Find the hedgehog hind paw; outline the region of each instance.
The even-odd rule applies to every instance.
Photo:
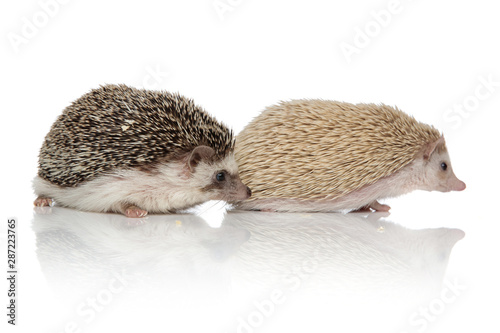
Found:
[[[125,206],[122,213],[127,217],[132,218],[141,218],[147,216],[148,212],[135,206],[131,205],[132,206]]]
[[[370,208],[377,212],[387,212],[392,208],[388,205],[379,203],[378,201],[375,201],[370,204]]]
[[[367,205],[353,211],[354,212],[371,212],[372,210],[376,212],[387,212],[392,208],[388,205],[382,204],[375,200],[371,203]]]
[[[52,198],[45,197],[41,196],[39,196],[35,199],[34,204],[34,206],[37,207],[48,207],[52,206],[54,202]]]

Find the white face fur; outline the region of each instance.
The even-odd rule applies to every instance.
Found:
[[[223,159],[214,163],[202,161],[201,160],[189,178],[189,186],[200,189],[207,196],[208,200],[220,200],[231,201],[247,199],[251,193],[247,186],[242,183],[238,174],[238,166],[233,154],[230,154]]]
[[[452,168],[449,155],[447,149],[443,149],[440,151],[437,150],[432,153],[430,157],[423,165],[425,169],[423,170],[424,178],[424,189],[430,191],[439,191],[443,192],[456,191],[460,191],[465,189],[465,183],[458,179],[455,175]]]

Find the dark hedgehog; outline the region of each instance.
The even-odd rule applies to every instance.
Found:
[[[191,100],[179,95],[166,92],[141,90],[122,85],[107,85],[91,91],[78,99],[65,109],[52,126],[40,150],[38,175],[34,180],[34,189],[38,197],[34,204],[40,206],[52,204],[52,199],[62,205],[88,211],[107,212],[121,212],[130,217],[141,217],[149,213],[160,213],[173,212],[190,207],[208,200],[242,200],[250,197],[250,190],[239,180],[237,164],[234,159],[234,139],[232,131],[212,117]]]

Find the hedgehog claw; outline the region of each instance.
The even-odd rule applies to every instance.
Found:
[[[375,211],[376,212],[387,212],[392,208],[389,206],[384,204],[380,204],[378,201],[374,201],[368,205],[362,207],[358,209],[353,211],[354,212],[371,212],[371,210]]]
[[[34,202],[34,206],[39,207],[44,207],[49,206],[49,207],[53,205],[53,200],[50,198],[39,196]]]
[[[391,208],[389,205],[381,204],[377,201],[375,201],[370,204],[370,208],[378,212],[388,212]]]
[[[133,218],[140,218],[145,217],[148,213],[148,212],[139,208],[135,206],[129,206],[124,210],[124,214],[126,217]]]

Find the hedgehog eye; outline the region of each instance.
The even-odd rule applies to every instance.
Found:
[[[220,172],[216,174],[216,180],[220,182],[224,181],[225,180],[225,176],[224,172]]]
[[[442,162],[440,166],[443,171],[446,171],[447,169],[447,164],[444,162]]]

